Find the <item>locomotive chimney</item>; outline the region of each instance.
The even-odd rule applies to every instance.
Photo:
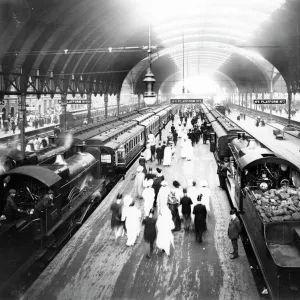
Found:
[[[245,132],[242,132],[242,139],[245,140],[246,138]]]
[[[50,135],[48,136],[49,144],[50,145],[54,145],[55,143],[55,139],[54,135]]]
[[[85,151],[86,146],[84,141],[83,140],[82,144],[76,145],[77,151],[77,152],[81,153]]]
[[[56,165],[67,165],[66,160],[65,162],[64,158],[62,154],[57,154],[56,159],[54,163]]]

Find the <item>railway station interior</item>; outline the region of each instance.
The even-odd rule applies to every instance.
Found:
[[[300,299],[300,31],[300,0],[294,0],[72,0],[0,0],[0,300],[88,300],[92,299],[131,300],[197,300],[293,300]]]

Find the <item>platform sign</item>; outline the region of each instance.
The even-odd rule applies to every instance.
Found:
[[[286,104],[286,99],[256,99],[255,101],[254,99],[254,104]]]
[[[172,104],[201,104],[203,103],[203,99],[171,99],[170,102]]]
[[[87,100],[67,100],[67,104],[89,104],[89,101]],[[58,100],[58,104],[61,104],[61,100]]]

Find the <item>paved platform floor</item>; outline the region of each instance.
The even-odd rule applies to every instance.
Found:
[[[25,294],[22,300],[52,300],[56,299],[65,300],[136,299],[218,299],[255,300],[259,297],[245,252],[242,244],[239,239],[240,258],[233,260],[229,259],[231,244],[227,236],[230,207],[225,192],[217,187],[219,184],[216,173],[216,165],[213,155],[209,151],[209,145],[198,144],[194,148],[194,160],[189,162],[180,158],[180,141],[171,167],[162,167],[164,175],[170,185],[176,178],[184,187],[191,178],[198,181],[206,178],[212,191],[211,211],[208,217],[208,229],[203,238],[203,244],[196,243],[194,233],[187,233],[183,230],[174,233],[175,246],[169,257],[157,250],[150,260],[146,258],[149,245],[144,243],[142,230],[135,246],[127,248],[125,236],[116,242],[110,226],[110,205],[119,192],[134,194],[133,188],[134,178],[137,163],[135,163],[124,180],[119,182],[116,186],[64,248]],[[138,207],[142,207],[142,200],[137,200]],[[149,163],[156,169],[156,163]]]
[[[239,111],[237,110],[233,110],[230,115],[226,115],[234,122],[238,125],[245,130],[255,138],[263,143],[264,145],[285,158],[289,160],[300,168],[300,139],[285,133],[283,140],[276,139],[272,131],[276,128],[282,129],[283,126],[275,123],[267,124],[263,128],[262,126],[256,127],[254,119],[246,115],[246,120],[242,119],[238,122],[237,118]]]

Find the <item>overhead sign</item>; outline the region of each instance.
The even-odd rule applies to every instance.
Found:
[[[67,104],[89,104],[89,101],[87,100],[67,100]],[[58,100],[58,104],[61,104],[61,100]]]
[[[286,104],[286,99],[256,99],[258,100],[254,100],[254,104]]]
[[[203,99],[171,99],[170,102],[172,104],[199,104],[203,103]]]

